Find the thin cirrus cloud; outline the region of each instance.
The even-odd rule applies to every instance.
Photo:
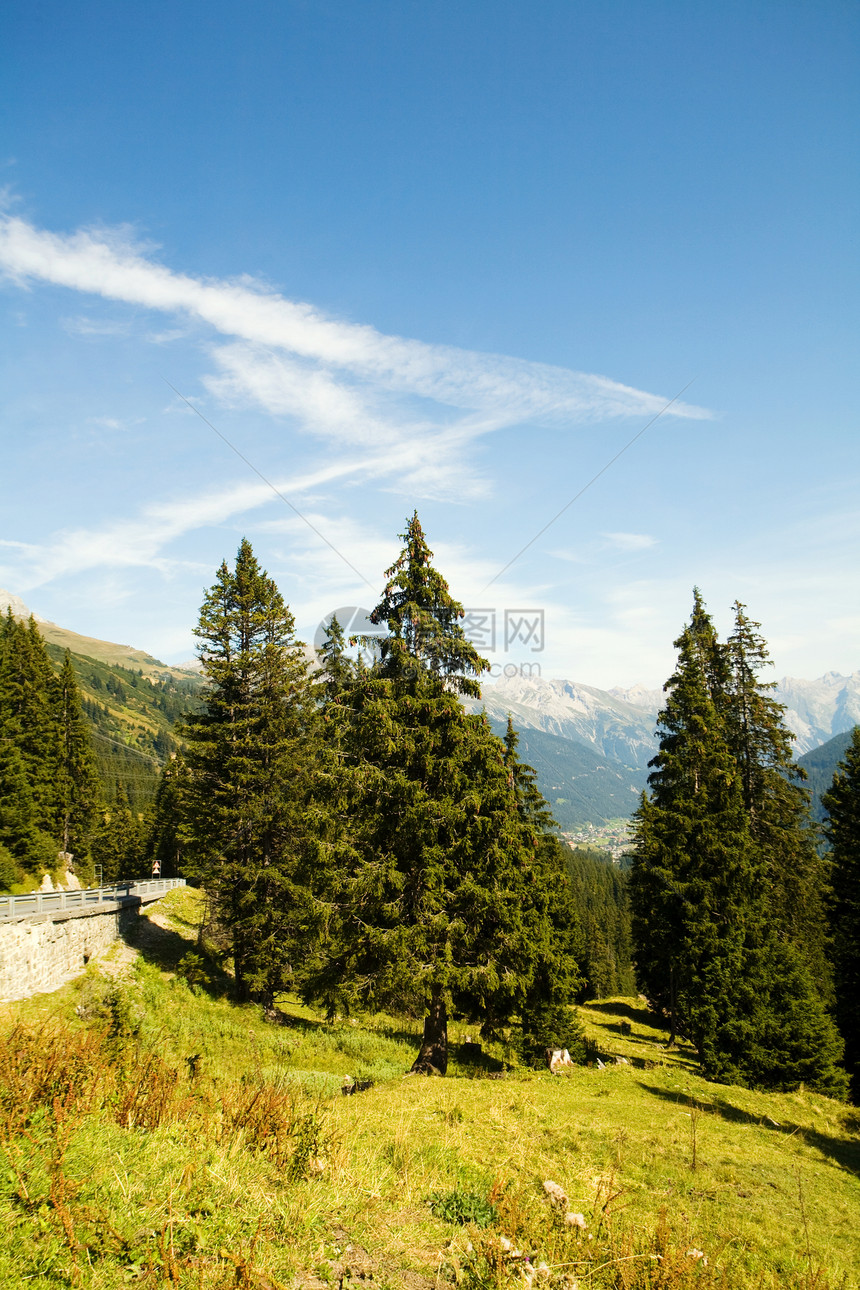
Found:
[[[656,538],[647,534],[624,532],[607,532],[602,535],[610,548],[623,552],[634,552],[653,547],[657,542]]]
[[[213,369],[202,376],[204,388],[224,406],[257,407],[270,417],[286,419],[302,433],[326,445],[325,461],[279,486],[296,499],[320,483],[375,481],[377,486],[418,496],[463,501],[484,497],[490,486],[469,461],[470,446],[481,437],[517,424],[554,425],[658,414],[694,419],[711,417],[705,409],[635,389],[604,377],[493,354],[486,354],[384,334],[369,326],[328,317],[308,303],[295,302],[253,280],[202,279],[175,272],[154,258],[154,248],[134,243],[127,230],[83,229],[66,235],[45,231],[20,217],[0,216],[0,272],[23,290],[39,282],[170,316],[168,330],[151,330],[146,340],[159,344],[191,335],[200,344],[202,327],[216,335],[204,340]],[[106,563],[169,568],[165,553],[174,540],[190,530],[263,505],[272,492],[255,484],[144,506],[137,517],[93,529],[66,530],[44,545],[30,550],[28,585],[41,584],[67,571]],[[86,315],[66,322],[69,333],[94,340],[125,332],[122,319],[98,320]]]
[[[315,389],[334,399],[334,391],[364,401],[382,400],[386,394],[435,402],[444,430],[452,411],[468,413],[467,434],[527,421],[549,422],[656,414],[666,405],[667,398],[634,389],[604,377],[493,354],[485,354],[384,334],[371,326],[330,318],[307,303],[293,301],[246,277],[238,280],[199,279],[175,272],[154,259],[150,249],[133,244],[126,230],[82,230],[66,235],[42,231],[20,217],[0,218],[0,267],[18,284],[40,281],[202,322],[222,335],[244,342],[244,351],[233,348],[219,359],[233,385],[264,404],[290,398],[290,389],[305,383],[312,387],[321,369],[329,378]],[[701,419],[711,415],[704,409],[678,401],[667,410],[667,415]],[[273,350],[292,359],[288,366],[271,355]]]
[[[20,585],[30,588],[41,586],[69,574],[78,575],[100,568],[153,568],[165,574],[188,563],[166,557],[164,551],[172,542],[188,533],[264,506],[273,499],[272,485],[249,481],[227,488],[145,505],[136,517],[113,521],[99,527],[68,528],[56,533],[49,542],[40,544],[0,541],[0,548],[5,547],[14,553],[13,561],[6,565],[0,560],[0,577],[13,576]],[[326,485],[355,470],[353,462],[336,462],[308,474],[277,482],[282,492],[302,493]]]

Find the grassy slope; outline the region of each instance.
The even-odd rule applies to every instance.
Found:
[[[76,1117],[58,1176],[56,1162],[63,1126],[45,1112],[30,1136],[7,1143],[0,1243],[0,1285],[71,1285],[74,1246],[80,1286],[161,1285],[323,1286],[370,1272],[385,1286],[424,1290],[456,1273],[465,1290],[524,1285],[523,1265],[500,1254],[499,1231],[552,1265],[552,1284],[591,1286],[855,1286],[860,1259],[860,1126],[856,1111],[811,1094],[767,1095],[707,1083],[696,1075],[689,1051],[664,1052],[661,1034],[634,1000],[609,1000],[582,1008],[582,1017],[604,1056],[626,1056],[631,1064],[574,1070],[568,1079],[520,1070],[495,1080],[456,1066],[447,1080],[401,1079],[415,1051],[418,1027],[384,1018],[327,1024],[310,1010],[285,999],[286,1026],[266,1024],[255,1007],[233,1007],[221,993],[225,980],[213,969],[206,989],[191,989],[171,972],[194,936],[197,894],[185,890],[156,906],[163,928],[142,919],[137,966],[128,966],[124,997],[143,1021],[142,1041],[169,1070],[164,1086],[150,1081],[143,1114],[126,1090],[147,1064],[137,1055],[122,1082]],[[2,1031],[15,1019],[35,1027],[62,1022],[86,1035],[75,1008],[97,1014],[108,985],[95,968],[56,994],[2,1008]],[[433,1217],[425,1198],[454,1188],[495,1197],[502,1215],[499,1227],[482,1234]],[[584,1234],[553,1217],[541,1184],[548,1178],[560,1184],[588,1225]],[[379,1081],[356,1097],[329,1096],[347,1075]],[[267,1131],[290,1122],[293,1131],[280,1164]],[[91,1057],[76,1078],[79,1099],[100,1059]],[[262,1128],[242,1106],[271,1100]],[[128,951],[115,950],[112,967],[118,972]],[[686,1252],[704,1250],[709,1266]]]
[[[160,679],[168,675],[180,680],[194,674],[168,665],[145,652],[130,646],[83,636],[46,621],[37,623],[41,635],[47,642],[64,650],[68,648],[73,654],[135,671],[142,670],[145,675]]]

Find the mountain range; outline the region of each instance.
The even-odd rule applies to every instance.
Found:
[[[510,713],[518,729],[535,729],[569,739],[629,768],[644,769],[656,750],[656,718],[663,701],[663,691],[636,686],[627,689],[617,688],[606,691],[564,679],[516,676],[483,685],[481,702],[491,717],[504,721]],[[771,695],[786,707],[785,722],[793,734],[796,754],[808,752],[860,722],[860,670],[846,677],[832,671],[812,682],[788,677],[778,681]]]

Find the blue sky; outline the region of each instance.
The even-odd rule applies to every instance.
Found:
[[[0,582],[44,615],[82,633],[131,642],[173,662],[190,656],[201,592],[244,533],[279,584],[305,636],[335,606],[372,604],[408,513],[417,507],[442,572],[465,605],[497,613],[496,668],[538,661],[544,673],[602,686],[663,683],[696,583],[723,628],[738,597],[763,624],[779,675],[811,676],[859,668],[857,357],[860,13],[852,3],[598,3],[372,0],[116,4],[11,2],[2,57],[0,283],[4,412]],[[544,611],[544,649],[502,640],[506,610]],[[340,559],[169,387],[176,387],[347,559]],[[498,578],[499,571],[599,473],[599,478]]]

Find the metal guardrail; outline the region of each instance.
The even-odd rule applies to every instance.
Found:
[[[48,913],[80,910],[85,908],[116,907],[137,899],[145,903],[157,899],[169,890],[186,885],[184,879],[168,879],[154,878],[89,889],[47,892],[36,892],[20,895],[0,897],[0,921]]]

